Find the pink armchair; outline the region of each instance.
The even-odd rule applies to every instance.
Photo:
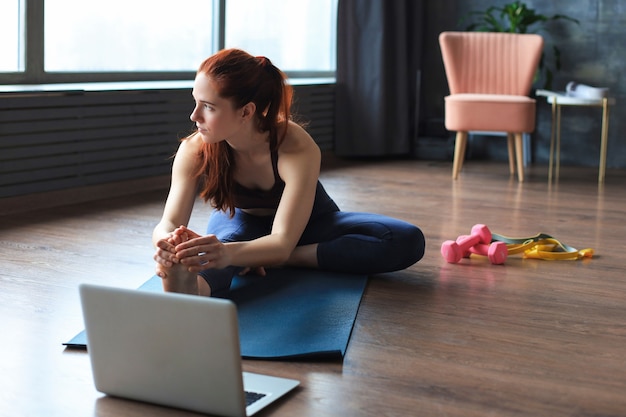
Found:
[[[479,32],[442,32],[439,38],[443,61],[451,95],[445,96],[445,125],[448,130],[457,132],[456,136],[452,178],[457,179],[464,160],[469,131],[482,131],[505,132],[507,136],[510,174],[514,175],[516,166],[519,182],[524,181],[523,133],[532,133],[535,127],[535,100],[528,96],[536,72],[543,48],[543,37],[534,34],[491,33]]]

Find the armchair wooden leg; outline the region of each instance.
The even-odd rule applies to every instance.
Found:
[[[515,151],[514,134],[510,133],[507,133],[507,137],[508,153],[509,162],[510,174],[514,175],[516,170],[515,153]]]
[[[524,182],[524,161],[523,138],[523,133],[515,133],[515,142],[516,154],[517,164],[518,178],[519,182]]]
[[[453,164],[453,179],[457,179],[460,171],[462,167],[466,149],[467,145],[468,132],[457,132],[456,136],[454,157]]]

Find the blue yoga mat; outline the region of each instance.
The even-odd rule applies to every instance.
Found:
[[[322,359],[329,360],[342,359],[345,354],[361,300],[367,281],[367,276],[346,274],[304,269],[270,269],[265,277],[253,276],[235,277],[231,286],[231,290],[224,298],[230,299],[237,305],[242,357],[250,359]],[[154,276],[140,287],[141,290],[162,291],[161,278]],[[84,330],[63,345],[86,348],[86,336]]]

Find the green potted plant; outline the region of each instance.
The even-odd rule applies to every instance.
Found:
[[[472,23],[467,26],[465,30],[470,31],[497,32],[522,33],[536,33],[542,30],[547,22],[562,19],[579,24],[579,21],[566,15],[558,14],[551,16],[546,16],[538,13],[533,9],[528,7],[525,3],[519,1],[515,1],[504,5],[502,7],[492,6],[483,11],[471,11],[463,21],[469,19],[475,19]],[[552,86],[554,70],[559,71],[561,67],[561,54],[559,49],[556,45],[552,45],[552,58],[548,64],[545,50],[542,55],[536,79],[544,74],[544,88],[550,90]],[[546,45],[546,49],[549,49],[549,45]]]

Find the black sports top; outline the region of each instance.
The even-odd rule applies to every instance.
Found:
[[[271,156],[272,166],[274,174],[274,184],[271,189],[265,190],[257,188],[253,189],[247,188],[236,182],[234,183],[233,194],[233,199],[235,207],[243,209],[262,208],[266,208],[277,209],[286,183],[280,178],[277,165],[278,159],[278,155],[277,151],[272,151]]]

